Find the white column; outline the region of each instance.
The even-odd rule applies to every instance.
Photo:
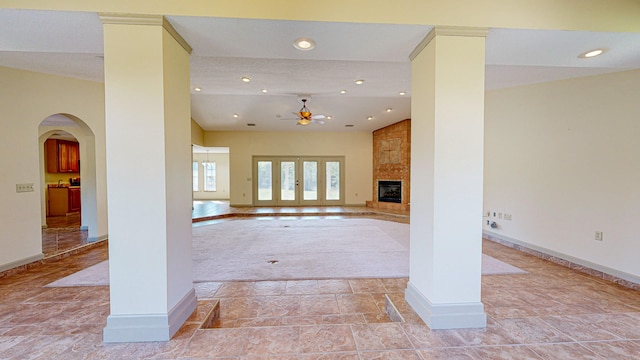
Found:
[[[110,277],[110,301],[111,311],[103,334],[105,342],[168,341],[196,308],[196,298],[192,283],[191,230],[191,173],[189,47],[162,16],[100,14],[104,24],[106,131]]]
[[[412,97],[411,166],[412,194],[410,234],[410,278],[405,298],[431,329],[442,329],[486,327],[486,316],[481,299],[481,264],[483,188],[484,88],[485,48],[486,29],[436,27],[412,54]]]

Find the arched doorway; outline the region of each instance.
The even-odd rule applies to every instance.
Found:
[[[95,157],[95,136],[86,123],[73,115],[65,114],[54,114],[43,119],[38,128],[39,138],[40,169],[41,201],[41,219],[43,230],[43,254],[48,256],[98,240],[96,235],[98,219],[97,213]]]

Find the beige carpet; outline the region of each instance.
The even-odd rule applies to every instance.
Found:
[[[323,219],[311,218],[278,220],[239,219],[193,228],[193,252],[194,282],[309,279],[366,278],[384,278],[409,277],[409,225],[372,219]],[[46,286],[89,286],[108,285],[108,262],[106,261],[52,283]],[[522,270],[483,254],[483,275],[526,273]]]

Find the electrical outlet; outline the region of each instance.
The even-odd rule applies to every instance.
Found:
[[[603,232],[601,231],[595,231],[595,235],[594,239],[597,241],[603,241]]]
[[[16,191],[17,193],[28,192],[33,192],[34,190],[34,184],[32,183],[26,183],[24,184],[16,184]]]

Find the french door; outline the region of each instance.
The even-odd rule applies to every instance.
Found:
[[[332,205],[344,205],[344,157],[276,157],[254,156],[253,161],[253,181],[254,193],[253,204],[259,206],[309,206]]]

